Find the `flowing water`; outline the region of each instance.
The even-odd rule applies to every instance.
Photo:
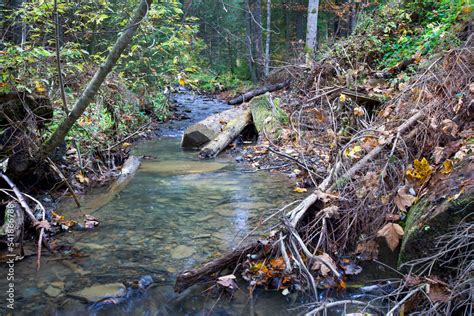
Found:
[[[145,295],[130,298],[125,303],[106,307],[99,311],[99,315],[208,315],[210,310],[212,315],[248,315],[251,311],[257,315],[286,315],[289,301],[298,299],[290,295],[284,296],[277,292],[257,291],[253,300],[247,298],[245,286],[236,292],[232,298],[224,296],[219,299],[211,292],[202,294],[204,287],[195,287],[179,295],[172,292],[176,272],[193,267],[236,246],[243,237],[251,232],[254,226],[274,209],[294,200],[296,196],[291,196],[291,184],[285,176],[262,172],[251,172],[247,166],[234,162],[233,158],[225,154],[213,161],[199,161],[196,152],[182,150],[179,145],[181,133],[186,126],[212,113],[225,109],[227,105],[210,99],[183,94],[177,95],[178,103],[191,119],[169,123],[163,126],[160,140],[141,143],[135,149],[135,155],[155,155],[156,159],[143,161],[137,173],[121,192],[94,192],[82,198],[83,206],[79,211],[70,203],[65,203],[58,212],[69,218],[79,218],[82,213],[91,214],[100,220],[100,226],[90,231],[74,231],[57,236],[58,244],[71,246],[82,255],[62,260],[56,256],[45,253],[42,260],[42,269],[35,273],[35,255],[28,257],[15,265],[15,315],[85,315],[94,313],[87,304],[70,295],[75,292],[94,285],[115,283],[127,283],[135,281],[146,275],[152,276],[154,282]],[[0,288],[7,289],[6,278],[1,278]]]

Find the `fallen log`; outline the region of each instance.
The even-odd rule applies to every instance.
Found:
[[[206,279],[224,269],[230,266],[234,266],[242,260],[246,258],[247,254],[258,251],[261,245],[257,242],[240,247],[220,257],[206,263],[200,267],[190,270],[188,270],[178,274],[174,288],[175,292],[180,293],[184,290],[197,283]]]
[[[250,109],[246,109],[241,115],[235,118],[228,123],[223,131],[213,140],[201,149],[199,156],[204,159],[210,159],[215,157],[231,143],[236,137],[240,135],[247,125],[248,126],[252,121],[252,114]]]
[[[280,90],[289,86],[291,82],[291,80],[286,80],[286,81],[276,84],[257,88],[246,93],[240,95],[228,101],[229,106],[230,105],[235,105],[240,104],[246,102],[255,97],[263,94],[267,92],[272,92],[278,90]]]
[[[203,145],[216,138],[226,125],[230,121],[237,117],[241,116],[245,110],[244,108],[233,108],[228,110],[212,115],[201,121],[188,127],[185,131],[182,138],[181,145],[184,148],[191,148],[195,149],[199,148]]]

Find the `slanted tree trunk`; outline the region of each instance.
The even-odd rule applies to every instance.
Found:
[[[252,114],[249,108],[248,108],[239,116],[228,122],[224,130],[213,140],[200,150],[200,157],[206,159],[210,159],[215,157],[229,145],[234,139],[240,135],[247,125],[248,126],[252,121]]]
[[[309,0],[308,3],[307,31],[306,34],[306,56],[307,62],[313,58],[315,53],[317,42],[317,28],[318,18],[319,0]]]
[[[270,63],[270,51],[271,31],[271,0],[267,0],[267,15],[266,38],[265,55],[264,76],[268,77],[269,73]]]
[[[77,101],[69,114],[49,138],[41,147],[41,154],[43,157],[49,154],[64,141],[65,136],[66,136],[75,123],[93,100],[106,77],[118,60],[123,52],[129,44],[135,32],[139,26],[141,21],[146,15],[153,0],[141,0],[140,4],[134,13],[128,25],[124,30],[116,41],[105,61],[99,68]]]

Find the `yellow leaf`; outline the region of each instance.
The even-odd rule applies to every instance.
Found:
[[[122,144],[123,149],[124,148],[127,148],[131,146],[133,144],[129,143],[126,142]]]
[[[78,181],[83,184],[84,184],[84,183],[88,185],[90,182],[89,178],[83,175],[82,172],[80,172],[75,176]]]
[[[418,181],[422,182],[428,178],[430,176],[432,172],[432,168],[426,158],[422,158],[421,160],[416,159],[413,164],[413,168],[409,168],[406,172],[406,175],[409,180],[414,181]]]
[[[303,193],[307,192],[307,189],[305,188],[296,187],[292,190],[295,192],[299,193]]]
[[[343,103],[344,102],[348,99],[347,98],[345,94],[341,94],[339,98],[339,101]]]
[[[361,156],[357,154],[362,151],[362,147],[358,145],[356,145],[351,148],[347,148],[345,151],[345,156],[354,159],[359,159],[360,157]]]
[[[186,83],[184,79],[182,78],[180,78],[179,81],[179,85],[181,86],[185,86]]]
[[[450,174],[453,170],[453,164],[452,160],[448,159],[443,163],[443,169],[441,171],[442,174]]]
[[[46,89],[43,84],[39,81],[35,81],[35,91],[38,93],[43,93],[47,90]]]

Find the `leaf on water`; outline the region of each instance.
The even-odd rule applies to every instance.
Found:
[[[359,257],[362,260],[369,260],[378,259],[379,247],[378,243],[372,240],[368,241],[363,241],[358,243],[356,249],[356,253],[360,254]]]
[[[307,192],[307,189],[305,188],[295,187],[293,190],[293,192],[299,193],[303,193]]]
[[[394,202],[400,211],[406,212],[406,208],[411,206],[415,201],[416,197],[410,194],[409,191],[409,187],[405,186],[403,186],[398,190],[397,194],[394,199]]]
[[[233,290],[238,288],[238,286],[236,282],[235,281],[236,278],[235,275],[232,274],[228,275],[222,276],[218,278],[217,283],[218,284],[223,287],[226,288]]]
[[[84,221],[86,230],[87,229],[91,229],[99,225],[100,223],[96,218],[90,215],[85,215],[85,219]]]
[[[286,295],[290,294],[290,290],[289,292],[288,288],[286,288],[282,291],[282,295],[286,296]]]
[[[415,160],[413,164],[413,168],[409,168],[406,172],[406,174],[407,178],[411,181],[417,181],[422,182],[428,178],[431,174],[432,172],[432,168],[429,163],[427,159],[423,157],[421,160],[415,159]]]
[[[403,229],[400,225],[393,223],[388,223],[380,229],[377,233],[378,238],[379,237],[384,237],[390,249],[393,251],[398,247],[401,238],[403,237],[404,233]]]

